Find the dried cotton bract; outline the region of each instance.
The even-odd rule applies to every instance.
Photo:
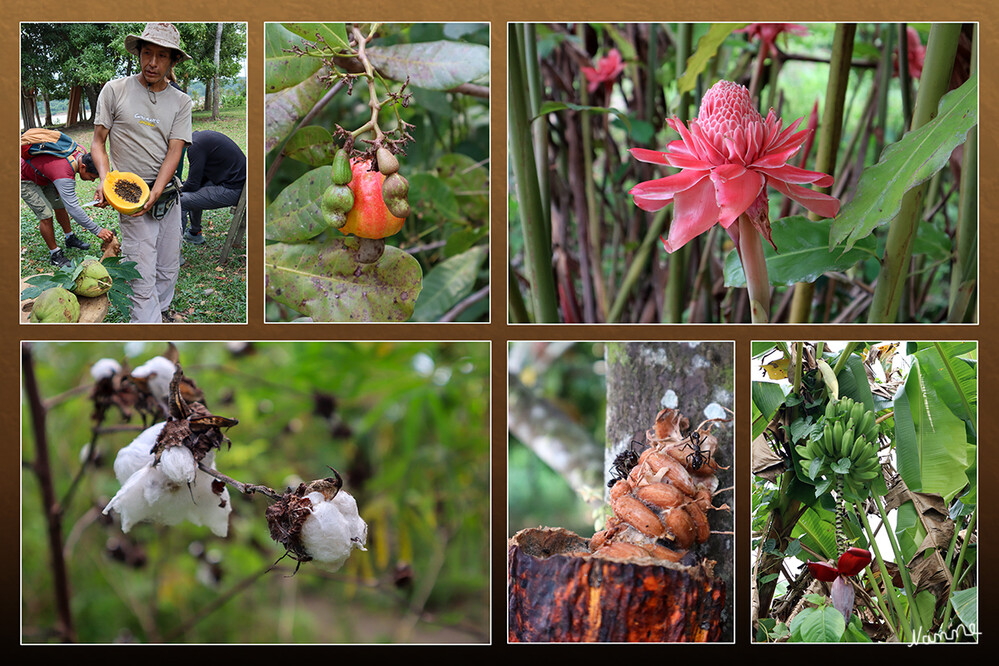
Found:
[[[165,424],[160,422],[142,432],[133,442],[119,451],[114,464],[115,473],[122,487],[104,509],[104,515],[114,510],[121,516],[122,531],[128,532],[134,524],[145,521],[174,525],[186,520],[200,526],[207,526],[216,535],[226,537],[231,506],[228,490],[223,488],[220,494],[213,492],[213,477],[199,470],[192,452],[184,446],[174,446],[163,450],[158,464],[152,451]],[[214,451],[209,451],[201,462],[210,469],[215,469]]]

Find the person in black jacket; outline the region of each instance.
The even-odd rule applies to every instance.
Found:
[[[201,220],[202,210],[230,207],[238,203],[246,178],[246,157],[234,141],[224,134],[209,130],[201,130],[193,133],[192,143],[188,150],[188,174],[182,188],[181,199],[181,208],[186,229],[183,236],[186,241],[198,245],[205,243],[202,233]]]

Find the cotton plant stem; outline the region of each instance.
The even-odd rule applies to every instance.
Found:
[[[547,232],[531,137],[529,112],[527,104],[522,44],[515,25],[511,24],[509,29],[508,60],[509,89],[508,112],[508,125],[510,152],[518,200],[525,252],[525,270],[530,287],[531,302],[535,323],[557,323],[559,319],[552,266],[551,234]]]
[[[770,286],[762,243],[762,238],[747,214],[741,214],[738,220],[739,230],[739,252],[746,279],[753,323],[765,323],[769,321],[770,305]]]
[[[845,24],[841,23],[836,25],[830,63],[830,70],[820,130],[815,166],[816,171],[828,174],[834,174],[836,169],[837,156],[841,141],[846,94],[849,84],[853,46],[856,29],[856,24]],[[814,282],[800,282],[795,285],[788,319],[789,323],[805,323],[810,320],[812,303],[814,292]],[[824,193],[829,193],[831,187],[816,189]],[[808,215],[813,220],[820,219],[813,212]]]
[[[47,534],[50,553],[56,609],[56,632],[62,642],[76,642],[76,632],[72,616],[68,570],[64,555],[62,536],[62,522],[63,510],[56,502],[54,484],[49,456],[46,423],[46,415],[35,373],[31,343],[24,342],[21,347],[21,355],[24,391],[28,403],[35,444],[34,459],[32,469],[37,477],[41,494],[41,504],[47,525]]]
[[[216,479],[234,487],[247,496],[255,493],[259,493],[275,500],[279,499],[283,496],[267,486],[254,484],[249,484],[238,481],[214,469],[212,469],[199,462],[198,466],[201,471]]]
[[[905,193],[898,214],[890,224],[881,266],[869,312],[868,323],[893,323],[897,320],[904,283],[909,265],[926,187],[925,183]],[[935,117],[941,97],[945,94],[948,88],[960,34],[961,23],[936,23],[931,28],[911,128],[916,131]]]
[[[978,217],[978,129],[977,125],[969,131],[964,145],[960,183],[959,208],[956,236],[957,251],[952,269],[952,277],[948,316],[948,323],[968,322],[969,306],[977,285]],[[978,28],[976,23],[972,41],[970,74],[976,74],[978,51],[977,45]]]

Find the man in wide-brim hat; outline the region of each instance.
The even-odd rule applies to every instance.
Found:
[[[114,163],[115,170],[135,173],[149,184],[150,196],[143,209],[133,216],[120,215],[123,259],[137,262],[136,268],[141,277],[132,281],[131,322],[136,323],[157,323],[171,319],[170,307],[179,274],[181,218],[176,172],[185,149],[192,141],[191,98],[170,84],[173,66],[191,57],[180,47],[180,32],[171,23],[148,23],[141,35],[127,35],[124,48],[139,58],[139,74],[108,82],[102,89],[97,102],[94,134],[91,152],[101,180],[95,199],[104,205],[103,183]]]

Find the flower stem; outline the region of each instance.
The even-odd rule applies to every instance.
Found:
[[[748,216],[744,214],[739,217],[739,252],[746,279],[753,323],[765,323],[769,321],[770,303],[770,285],[761,237]]]

